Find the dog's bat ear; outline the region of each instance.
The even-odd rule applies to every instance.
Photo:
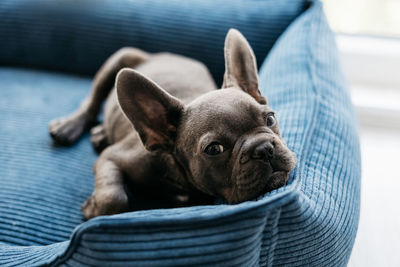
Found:
[[[137,131],[145,147],[150,151],[159,150],[171,150],[175,141],[176,133],[179,121],[184,108],[183,103],[176,98],[172,96],[148,78],[133,69],[124,68],[118,74],[116,80],[116,86],[118,102],[127,118],[131,121],[134,127]]]
[[[230,29],[226,37],[225,42],[224,54],[225,56],[225,69],[224,80],[222,88],[238,87],[253,97],[255,100],[261,104],[265,104],[267,103],[266,99],[262,96],[258,86],[257,64],[255,56],[251,47],[243,35],[237,29]]]

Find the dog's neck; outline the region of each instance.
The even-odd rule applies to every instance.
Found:
[[[194,191],[198,191],[194,185],[191,178],[187,175],[188,171],[185,168],[185,162],[180,162],[182,161],[172,153],[162,153],[160,159],[161,159],[161,163],[164,167],[163,170],[163,174],[164,178],[169,180],[175,184],[178,188],[186,190]]]
[[[163,153],[161,157],[163,174],[163,180],[177,189],[188,196],[187,204],[192,205],[211,205],[215,203],[215,198],[211,192],[207,192],[204,190],[200,190],[194,183],[194,179],[190,175],[190,171],[184,167],[188,165],[184,158],[177,157],[175,154],[169,153]]]

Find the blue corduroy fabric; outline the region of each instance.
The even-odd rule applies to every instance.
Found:
[[[276,43],[260,70],[261,87],[271,106],[276,110],[284,139],[298,157],[298,164],[286,186],[257,199],[236,205],[221,205],[134,212],[101,217],[82,223],[80,205],[93,189],[92,165],[96,158],[87,136],[72,148],[53,147],[47,132],[47,124],[50,119],[71,112],[86,94],[90,86],[90,79],[52,73],[8,68],[0,68],[0,138],[1,142],[0,165],[0,266],[20,265],[107,266],[186,266],[190,265],[251,266],[346,266],[358,226],[360,187],[360,157],[358,136],[354,113],[339,64],[333,36],[327,24],[319,1],[315,3],[293,22]]]
[[[1,0],[0,5],[0,64],[10,64],[44,68],[83,74],[93,74],[112,53],[124,46],[134,46],[150,52],[169,51],[196,58],[203,62],[211,69],[216,81],[220,83],[224,71],[223,50],[224,39],[229,27],[237,28],[247,37],[254,50],[260,64],[278,37],[295,17],[305,9],[306,0],[193,0],[188,1],[174,0],[135,0],[131,1],[121,0],[87,0],[78,2],[70,0],[53,1],[49,0]]]
[[[329,28],[320,3],[316,2],[313,6],[294,22],[281,37],[260,70],[262,92],[269,97],[271,106],[277,110],[284,138],[298,156],[299,163],[290,183],[298,195],[296,201],[282,207],[281,214],[277,228],[277,241],[274,245],[274,256],[272,260],[274,265],[296,266],[300,265],[315,266],[343,266],[347,263],[357,231],[359,217],[361,166],[358,131],[353,108],[339,62],[339,57],[335,42],[334,36]]]

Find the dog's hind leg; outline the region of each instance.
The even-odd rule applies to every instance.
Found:
[[[103,102],[107,97],[114,85],[116,76],[120,69],[127,67],[133,68],[147,60],[151,56],[147,53],[136,48],[122,48],[115,53],[107,60],[96,74],[92,85],[92,89],[90,95],[82,103],[79,109],[67,117],[56,119],[50,122],[49,127],[50,134],[56,143],[63,145],[71,145],[77,141],[82,134],[96,124],[98,113],[99,113]]]
[[[103,124],[99,124],[91,129],[91,135],[90,139],[94,149],[98,153],[102,152],[109,144],[105,130],[104,126]]]

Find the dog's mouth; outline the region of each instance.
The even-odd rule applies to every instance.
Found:
[[[281,187],[285,185],[289,178],[289,171],[283,170],[277,170],[272,172],[268,179],[268,182],[264,190],[263,194],[270,192]]]
[[[231,204],[238,203],[254,199],[283,186],[288,182],[290,171],[294,168],[293,164],[284,164],[281,162],[275,162],[275,160],[270,160],[267,159],[260,161],[259,159],[258,164],[246,164],[246,167],[242,165],[240,170],[236,176],[234,185],[224,194],[224,198]]]
[[[260,186],[257,187],[250,191],[243,191],[239,189],[236,192],[236,198],[233,202],[227,201],[233,204],[251,200],[258,199],[266,194],[282,187],[286,184],[289,178],[289,172],[283,171],[274,171],[267,179],[267,183],[264,183],[260,182]]]
[[[250,159],[245,150],[239,155],[235,159],[231,176],[227,185],[219,188],[216,194],[223,197],[228,203],[233,204],[255,199],[267,193],[277,189],[285,185],[289,178],[290,171],[294,169],[296,164],[296,155],[285,146],[281,146],[276,148],[275,154],[273,158],[269,157]]]

